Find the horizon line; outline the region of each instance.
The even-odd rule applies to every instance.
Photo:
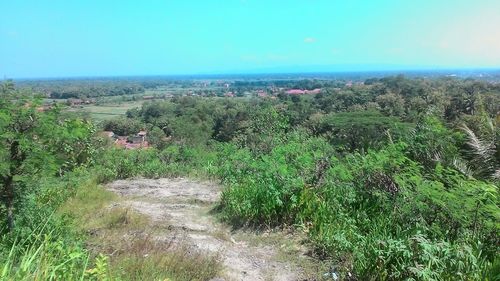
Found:
[[[401,66],[401,68],[387,69],[364,69],[356,70],[352,69],[342,70],[312,70],[296,71],[292,70],[288,71],[270,71],[248,70],[247,72],[241,71],[222,71],[204,72],[190,73],[168,74],[131,74],[103,75],[99,74],[93,75],[43,76],[34,76],[12,77],[8,77],[8,75],[3,75],[1,81],[10,80],[46,80],[69,79],[85,79],[108,78],[123,78],[170,77],[201,77],[240,76],[260,76],[271,75],[275,76],[282,75],[323,75],[346,74],[350,74],[363,73],[367,74],[384,73],[389,73],[410,74],[421,72],[426,72],[433,73],[458,71],[465,72],[477,72],[484,71],[491,72],[500,71],[500,66],[490,67],[483,66],[481,67],[420,67],[407,67]],[[302,68],[313,67],[315,66],[306,66]]]

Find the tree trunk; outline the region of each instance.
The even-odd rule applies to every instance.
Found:
[[[22,162],[22,161],[19,151],[19,141],[13,141],[10,146],[10,161],[9,174],[4,177],[3,180],[4,187],[2,199],[5,206],[7,210],[7,221],[8,231],[11,232],[14,228],[14,201],[15,197],[14,192],[14,185],[13,178]]]
[[[10,233],[13,229],[14,227],[14,220],[13,215],[14,211],[14,207],[13,200],[14,202],[13,181],[13,177],[10,175],[5,178],[4,183],[4,203],[7,210],[7,222],[8,230]]]

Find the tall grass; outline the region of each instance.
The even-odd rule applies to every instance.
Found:
[[[206,253],[164,237],[168,237],[169,230],[150,224],[148,217],[140,214],[129,208],[117,196],[98,185],[83,186],[60,208],[59,213],[70,217],[74,223],[73,228],[85,235],[86,244],[92,258],[90,263],[92,267],[88,272],[92,278],[107,280],[208,280],[219,275],[221,266],[218,255]]]
[[[89,264],[89,253],[77,243],[64,241],[66,240],[60,239],[66,235],[62,229],[53,229],[49,230],[45,229],[46,225],[43,225],[27,237],[19,240],[15,239],[8,253],[3,253],[0,257],[0,265],[1,271],[0,280],[83,280],[86,276],[86,271]]]
[[[117,179],[123,179],[137,177],[153,178],[187,176],[203,179],[210,178],[212,166],[216,159],[216,155],[210,148],[202,146],[191,147],[183,145],[172,145],[161,151],[156,149],[138,150],[110,149],[104,152],[101,158],[99,159],[97,168],[93,170],[97,176],[98,182],[108,182]]]
[[[12,232],[0,231],[0,258],[1,280],[81,280],[87,277],[86,271],[91,265],[89,253],[84,247],[84,242],[81,235],[77,234],[68,224],[68,219],[56,213],[56,209],[75,192],[77,186],[90,186],[96,183],[86,172],[79,170],[58,178],[52,177],[45,177],[34,179],[28,185],[34,191],[26,196],[23,204],[19,206],[16,227]]]
[[[159,162],[157,154],[147,151],[135,152],[119,151],[131,161],[122,163],[111,161],[93,169],[83,170],[69,174],[63,178],[39,181],[39,191],[31,198],[28,212],[20,218],[18,227],[14,233],[4,233],[0,238],[0,280],[207,280],[217,276],[222,271],[218,256],[204,253],[180,244],[159,240],[152,235],[159,230],[150,224],[147,218],[122,205],[119,198],[99,185],[100,180],[111,180],[115,178],[142,175],[150,177],[171,174],[183,174],[189,170],[188,164],[171,164],[167,171],[161,162],[147,163],[155,157]],[[130,174],[119,174],[130,168]],[[139,161],[139,168],[134,164]]]
[[[307,232],[318,256],[332,260],[332,266],[340,277],[345,279],[354,278],[361,280],[494,280],[498,271],[498,220],[500,213],[497,200],[498,188],[492,184],[465,177],[453,170],[439,165],[430,174],[418,163],[407,157],[406,145],[402,143],[392,144],[378,151],[369,151],[365,154],[352,154],[336,158],[322,139],[307,138],[292,135],[286,143],[265,154],[254,155],[248,149],[227,145],[221,149],[217,172],[228,188],[224,191],[221,204],[223,217],[234,223],[264,226],[296,225]]]

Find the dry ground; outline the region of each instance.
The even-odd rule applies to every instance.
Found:
[[[259,232],[239,230],[235,231],[215,218],[211,213],[220,197],[221,189],[218,185],[210,183],[202,183],[180,178],[178,179],[152,179],[120,180],[106,185],[108,189],[120,195],[121,199],[119,204],[126,208],[130,208],[148,217],[156,229],[153,235],[156,240],[171,244],[178,243],[206,253],[211,255],[218,254],[224,267],[219,280],[309,280],[314,279],[318,269],[313,260],[305,255],[306,249],[300,243],[300,237],[296,234],[280,232]]]

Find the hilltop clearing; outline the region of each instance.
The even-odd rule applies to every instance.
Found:
[[[304,255],[304,249],[297,244],[291,245],[297,239],[292,234],[278,233],[262,233],[258,234],[242,231],[233,231],[227,226],[217,221],[211,213],[221,194],[220,186],[209,183],[201,183],[183,179],[140,179],[138,180],[119,180],[107,185],[108,189],[120,195],[124,201],[119,202],[120,207],[130,208],[150,218],[151,222],[157,229],[154,233],[154,239],[172,245],[182,245],[194,251],[199,251],[219,255],[224,268],[222,274],[222,280],[305,280],[307,274],[300,264],[311,263],[311,259]]]

